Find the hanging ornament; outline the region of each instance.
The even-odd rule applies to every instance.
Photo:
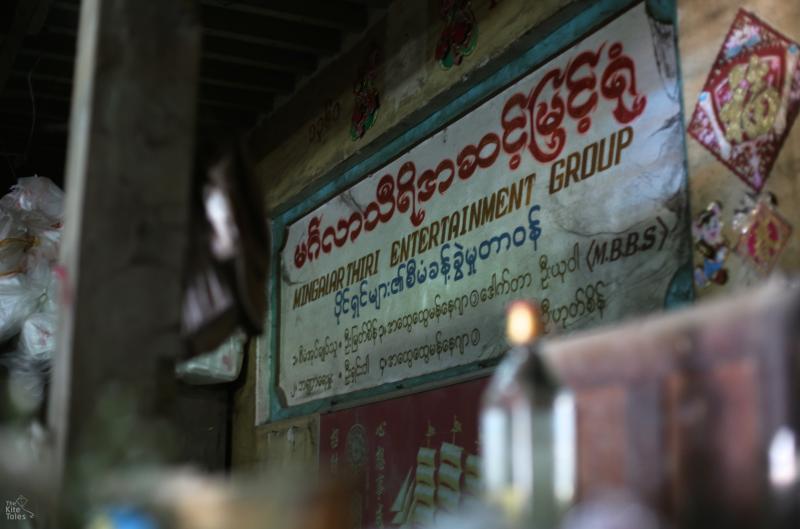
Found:
[[[715,200],[692,221],[692,233],[695,243],[695,247],[702,259],[702,264],[695,267],[694,274],[695,284],[701,289],[712,283],[722,285],[726,283],[728,278],[728,273],[724,266],[724,262],[728,254],[727,243],[721,232],[723,224],[721,218],[722,204]]]
[[[708,77],[688,128],[689,133],[754,190],[760,191],[769,175],[783,143],[800,109],[800,46],[779,33],[751,13],[740,9],[731,27]]]
[[[766,276],[772,271],[792,234],[793,227],[776,211],[777,201],[772,193],[766,193],[756,197],[755,204],[749,212],[743,212],[739,211],[734,221],[734,227],[740,234],[736,249],[737,254],[762,275]]]
[[[478,26],[472,9],[470,0],[441,0],[440,11],[445,23],[439,38],[435,54],[436,59],[444,69],[449,69],[454,65],[458,65],[462,63],[464,57],[472,53],[477,44],[478,36]]]
[[[377,87],[377,73],[380,56],[379,48],[373,47],[364,64],[359,70],[358,77],[353,90],[354,96],[354,106],[351,118],[350,136],[354,141],[362,138],[365,134],[375,123],[380,105],[380,99]]]

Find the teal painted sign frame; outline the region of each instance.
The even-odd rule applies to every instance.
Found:
[[[293,407],[282,406],[277,389],[278,321],[280,258],[287,226],[318,206],[398,156],[518,79],[529,73],[571,45],[629,9],[644,2],[650,16],[660,22],[674,25],[677,40],[677,11],[676,0],[601,0],[577,3],[579,8],[571,18],[542,38],[526,51],[498,68],[493,74],[468,89],[461,95],[453,99],[362,161],[355,163],[331,181],[301,198],[299,202],[278,214],[272,221],[271,271],[269,280],[267,325],[266,342],[258,348],[258,355],[269,355],[268,361],[260,360],[259,376],[268,378],[257,383],[257,391],[268,391],[267,397],[261,401],[267,408],[258,422],[270,422],[323,412],[342,406],[391,397],[393,393],[411,389],[452,382],[496,365],[500,358],[477,362],[405,380],[351,393],[344,396],[324,398]],[[690,261],[677,273],[667,294],[665,306],[670,309],[693,301],[692,266]],[[684,103],[681,93],[681,118],[683,122]],[[678,59],[678,78],[681,83],[680,63]]]

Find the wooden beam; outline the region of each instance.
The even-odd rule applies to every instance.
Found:
[[[50,119],[66,119],[69,115],[69,102],[49,99],[37,99],[36,104],[36,110],[37,118]],[[19,97],[15,97],[7,95],[0,99],[0,113],[8,115],[16,115],[31,116],[33,111],[29,95],[26,94]]]
[[[207,103],[200,100],[198,115],[208,120],[213,121],[232,123],[237,123],[241,124],[254,122],[260,113],[247,109],[240,109],[236,107],[231,107],[216,105],[213,103]]]
[[[12,66],[25,37],[36,22],[42,10],[46,11],[49,4],[49,0],[22,0],[18,3],[10,30],[6,35],[2,42],[2,48],[0,48],[0,95],[4,91],[6,83],[10,75]]]
[[[228,112],[224,111],[214,112],[209,111],[210,107],[201,107],[198,112],[198,132],[211,128],[226,128],[229,132],[232,130],[241,130],[253,125],[256,121],[257,114],[247,113]]]
[[[52,3],[53,6],[73,11],[76,13],[80,13],[80,6],[81,0],[53,0]]]
[[[70,76],[64,74],[60,71],[50,72],[37,70],[32,72],[30,71],[19,70],[15,68],[12,71],[11,77],[15,80],[19,79],[27,83],[27,80],[30,75],[32,86],[36,86],[39,82],[46,82],[59,83],[64,85],[71,86],[72,80]]]
[[[234,102],[227,102],[204,98],[201,95],[198,100],[198,104],[201,112],[205,112],[206,109],[211,109],[215,113],[231,113],[234,115],[241,115],[246,114],[251,116],[255,119],[260,115],[270,112],[273,108],[274,102],[266,102],[257,108],[243,104]]]
[[[27,142],[27,136],[33,124],[32,116],[28,115],[11,112],[5,112],[0,109],[0,128],[7,130],[15,130],[24,132],[24,138]],[[67,120],[63,117],[53,117],[43,118],[37,114],[37,121],[35,125],[36,129],[51,133],[56,132],[54,125],[59,128],[58,133],[65,133],[67,129]]]
[[[311,53],[282,49],[267,45],[237,40],[213,35],[205,34],[203,38],[204,57],[210,58],[226,62],[256,67],[307,74],[313,72],[317,66],[317,57]]]
[[[50,8],[45,24],[49,32],[54,32],[72,35],[76,35],[78,28],[78,10],[69,7],[60,3],[54,3]]]
[[[237,106],[241,108],[249,108],[255,111],[266,111],[272,108],[273,98],[271,94],[262,92],[216,85],[205,82],[200,84],[198,97],[202,100]]]
[[[341,36],[339,32],[329,29],[312,26],[249,13],[244,13],[217,7],[203,6],[201,11],[204,30],[207,35],[220,36],[243,41],[265,44],[287,49],[326,54],[331,54],[339,50],[341,43]]]
[[[43,33],[38,35],[26,38],[19,52],[20,56],[26,56],[41,57],[71,62],[74,62],[75,54],[75,43],[76,39],[72,36],[61,34]]]
[[[359,4],[365,6],[373,8],[379,8],[383,9],[388,7],[392,0],[349,0]]]
[[[175,399],[174,359],[185,350],[180,336],[183,274],[187,252],[196,100],[201,30],[192,11],[193,3],[182,0],[82,0],[67,166],[66,222],[62,238],[61,257],[63,290],[48,419],[54,438],[54,471],[65,495],[83,490],[81,469],[89,462],[101,474],[121,464],[152,461],[159,456],[145,432],[153,433],[154,422],[175,424],[163,415]],[[142,435],[127,436],[123,443],[109,446],[116,416],[125,416]],[[62,496],[62,504],[81,514],[88,511],[80,496]],[[60,527],[86,526],[75,520],[51,524]],[[97,410],[100,403],[106,410],[120,407],[112,414]]]
[[[217,0],[202,0],[203,5],[221,7],[247,13],[251,13],[306,24],[351,32],[361,31],[366,27],[368,20],[368,13],[365,6],[345,1],[336,2],[329,0],[271,0],[267,2],[260,0],[238,0],[222,4]]]
[[[56,97],[69,99],[72,91],[71,82],[60,79],[34,79],[31,83],[35,97]],[[7,83],[7,94],[17,94],[21,93],[25,94],[30,98],[30,90],[27,79],[25,75],[12,75]]]
[[[71,99],[68,91],[61,90],[60,92],[54,92],[50,93],[46,92],[41,92],[36,93],[37,106],[41,100],[49,100],[69,103]],[[30,102],[30,93],[26,86],[24,90],[8,89],[3,93],[3,98],[9,98],[15,100],[22,100],[24,99]],[[53,86],[66,86],[68,85],[57,83]]]
[[[36,11],[33,14],[31,21],[28,28],[28,35],[34,35],[39,34],[43,27],[49,12],[50,5],[52,4],[52,0],[40,1]]]
[[[66,152],[67,142],[67,138],[65,134],[54,134],[44,135],[37,131],[34,137],[34,142],[27,143],[28,131],[17,132],[17,131],[0,128],[0,147],[4,150],[16,152],[23,154],[35,152]]]
[[[295,80],[293,75],[289,73],[228,63],[212,58],[204,58],[201,65],[201,79],[210,84],[257,90],[273,93],[290,93],[294,88]]]
[[[27,77],[30,73],[32,78],[63,79],[71,83],[73,75],[74,63],[63,60],[26,54],[21,52],[14,64],[12,69],[12,73],[17,76]]]

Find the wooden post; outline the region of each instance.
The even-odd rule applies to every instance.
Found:
[[[181,352],[180,329],[181,286],[188,240],[188,220],[195,123],[195,100],[200,50],[200,28],[193,11],[193,2],[182,0],[82,0],[66,174],[66,218],[62,244],[63,286],[62,313],[48,418],[54,436],[56,481],[64,488],[90,460],[92,471],[114,467],[132,454],[146,450],[144,438],[152,441],[148,431],[129,432],[124,438],[125,450],[97,455],[112,439],[106,438],[109,414],[118,403],[120,415],[133,410],[136,420],[146,424],[165,410],[164,387],[174,384],[171,361]]]

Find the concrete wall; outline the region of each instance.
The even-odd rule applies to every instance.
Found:
[[[284,211],[301,200],[308,189],[330,181],[350,165],[366,158],[394,137],[435,110],[437,106],[462,92],[512,55],[532,45],[538,35],[549,32],[582,6],[565,0],[500,0],[493,9],[489,0],[473,0],[480,33],[477,49],[460,65],[446,71],[432,58],[441,27],[436,0],[399,0],[354,49],[327,67],[253,135],[253,148],[259,157],[258,172],[270,183],[266,204],[272,214]],[[691,117],[697,97],[740,4],[753,11],[789,37],[800,41],[800,3],[781,0],[757,0],[740,3],[733,0],[679,0],[679,39],[684,82],[686,123]],[[232,459],[234,469],[260,468],[265,464],[316,461],[316,416],[254,428],[256,361],[253,347],[245,367],[246,379],[236,393],[233,422]],[[728,240],[736,240],[729,226],[731,210],[745,193],[745,185],[695,140],[687,138],[692,214],[701,210],[713,199],[725,203]],[[384,61],[378,72],[381,105],[376,125],[359,141],[349,138],[350,115],[353,105],[352,84],[370,46],[376,43],[382,48]],[[780,212],[796,227],[800,226],[800,126],[795,124],[765,187],[780,198]],[[735,255],[727,259],[731,277],[727,285],[697,292],[700,298],[734,290],[752,281]],[[781,258],[780,267],[791,272],[800,269],[800,244],[795,236]],[[322,132],[312,141],[311,126]],[[339,112],[335,113],[325,111],[338,106]]]

